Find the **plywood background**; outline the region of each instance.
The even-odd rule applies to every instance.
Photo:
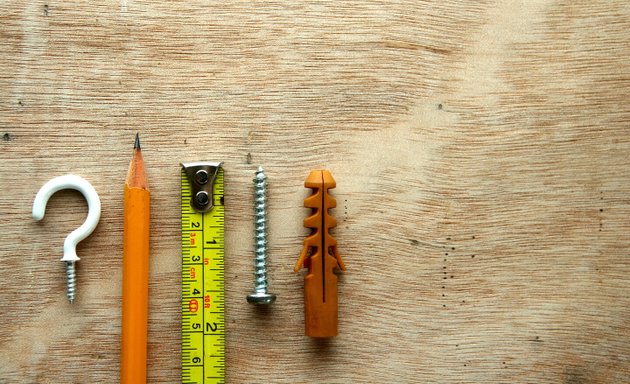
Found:
[[[228,383],[630,383],[630,7],[626,0],[252,2],[248,1],[19,1],[0,3],[0,383],[114,383],[118,381],[120,323],[123,184],[135,133],[140,132],[153,195],[149,365],[150,383],[177,383],[180,379],[180,324],[179,161],[223,160],[226,168]],[[349,271],[339,279],[340,336],[323,344],[303,337],[302,276],[292,272],[304,235],[303,180],[311,169],[330,169],[338,181],[335,235]],[[104,213],[95,233],[79,245],[78,298],[72,307],[65,300],[64,266],[59,261],[64,237],[84,219],[86,206],[77,193],[63,191],[51,198],[44,223],[35,223],[29,216],[34,195],[46,180],[68,172],[89,178],[101,195]],[[252,176],[259,163],[266,168],[270,185],[271,289],[280,299],[269,311],[257,311],[244,301],[252,286]]]

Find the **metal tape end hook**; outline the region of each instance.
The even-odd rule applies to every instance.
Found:
[[[88,215],[83,224],[68,235],[64,242],[64,255],[61,261],[70,262],[74,262],[80,260],[76,253],[76,247],[78,243],[90,235],[96,227],[100,218],[101,212],[101,204],[100,199],[94,187],[86,180],[81,177],[74,175],[64,175],[52,179],[43,185],[36,195],[33,205],[32,215],[34,220],[39,221],[44,218],[46,206],[48,201],[53,194],[64,189],[73,189],[81,192],[87,201],[88,207]]]

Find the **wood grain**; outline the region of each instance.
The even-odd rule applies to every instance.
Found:
[[[153,197],[148,374],[151,383],[180,382],[180,323],[179,161],[223,160],[226,168],[228,383],[630,383],[630,7],[626,0],[438,1],[253,2],[241,1],[17,1],[0,4],[0,259],[0,383],[115,383],[119,371],[123,184],[136,130],[140,131]],[[348,270],[339,280],[340,336],[321,344],[303,336],[303,276],[291,273],[305,235],[302,182],[310,170],[322,167],[331,170],[338,184],[335,235]],[[71,306],[65,302],[63,264],[59,262],[64,237],[84,220],[86,206],[78,194],[64,191],[51,198],[43,224],[30,219],[31,201],[44,181],[66,172],[82,175],[94,184],[103,202],[102,219],[94,234],[79,245],[77,301]],[[270,184],[271,287],[279,301],[264,313],[244,301],[252,286],[252,178],[257,164],[265,166]]]

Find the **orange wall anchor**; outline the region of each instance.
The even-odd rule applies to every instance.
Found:
[[[313,190],[312,195],[305,199],[304,206],[312,209],[312,215],[304,219],[304,226],[312,229],[312,233],[304,240],[304,246],[294,269],[296,273],[303,266],[309,270],[305,277],[304,297],[305,301],[305,332],[308,337],[335,337],[338,333],[337,275],[333,272],[337,267],[345,271],[345,266],[338,251],[336,241],[328,231],[336,226],[336,219],[329,214],[328,209],[336,207],[336,200],[329,193],[329,189],[336,188],[336,183],[329,171],[325,170],[311,171],[305,182],[305,187]]]

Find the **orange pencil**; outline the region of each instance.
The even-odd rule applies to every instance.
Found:
[[[148,286],[150,207],[150,194],[140,147],[139,136],[136,135],[133,158],[130,164],[124,191],[124,224],[123,257],[122,332],[120,372],[120,384],[139,384],[146,383],[147,353]]]

